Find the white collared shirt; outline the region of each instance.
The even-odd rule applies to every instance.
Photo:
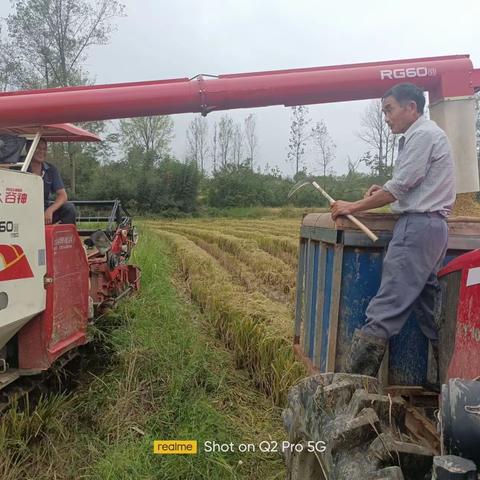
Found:
[[[391,193],[397,200],[390,206],[395,213],[426,212],[438,212],[446,217],[450,214],[456,197],[455,174],[453,157],[449,141],[444,131],[438,127],[435,122],[426,118],[422,115],[413,123],[399,140],[399,151],[394,167],[392,179],[386,182],[382,189]]]

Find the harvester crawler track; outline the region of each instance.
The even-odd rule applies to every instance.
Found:
[[[21,402],[28,402],[32,400],[31,396],[35,396],[48,393],[52,389],[50,384],[54,383],[57,385],[62,382],[62,377],[67,377],[63,369],[73,360],[82,355],[81,347],[73,349],[63,356],[47,371],[36,373],[32,371],[32,375],[24,375],[20,376],[3,388],[0,392],[0,415],[9,409],[12,405],[17,405]]]

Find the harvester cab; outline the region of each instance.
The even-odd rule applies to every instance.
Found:
[[[98,137],[86,131],[70,125],[48,125],[41,127],[0,128],[0,167],[2,171],[0,177],[0,201],[4,213],[0,227],[0,236],[1,262],[0,278],[2,282],[1,295],[3,299],[0,312],[0,348],[4,348],[6,344],[32,317],[45,309],[46,303],[46,291],[44,285],[47,267],[44,220],[43,219],[43,182],[39,176],[28,173],[28,169],[41,137],[50,142],[83,141],[101,141]],[[47,227],[50,231],[59,227]],[[7,363],[4,356],[2,364]],[[27,149],[30,140],[32,145]]]

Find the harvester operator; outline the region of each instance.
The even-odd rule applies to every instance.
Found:
[[[401,214],[393,230],[393,235],[383,262],[381,284],[376,295],[370,302],[366,311],[366,322],[362,328],[355,331],[349,353],[345,361],[345,372],[373,376],[377,375],[389,338],[399,333],[413,310],[421,329],[430,342],[438,366],[438,329],[435,322],[435,309],[441,293],[437,275],[446,254],[448,233],[446,219],[452,209],[456,197],[454,164],[450,144],[444,131],[424,116],[425,97],[421,89],[409,82],[395,85],[382,96],[382,108],[386,122],[394,134],[401,134],[398,145],[398,156],[395,163],[392,178],[382,186],[372,184],[363,199],[355,202],[337,201],[332,204],[331,209],[333,220],[340,215],[352,214],[390,204],[393,212]]]
[[[57,168],[52,164],[46,162],[47,154],[47,142],[43,139],[41,139],[32,158],[28,171],[42,177],[44,186],[44,216],[45,224],[59,223],[66,224],[76,224],[76,213],[75,206],[69,202],[63,181]],[[54,201],[51,201],[51,195],[55,195]]]

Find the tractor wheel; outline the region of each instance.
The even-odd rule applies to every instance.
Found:
[[[284,451],[287,465],[287,480],[423,480],[432,467],[433,452],[416,442],[407,435],[404,425],[405,421],[406,405],[402,398],[379,394],[377,379],[365,375],[341,374],[320,374],[303,380],[290,390],[287,408],[283,412],[284,423],[288,432],[288,448]]]

